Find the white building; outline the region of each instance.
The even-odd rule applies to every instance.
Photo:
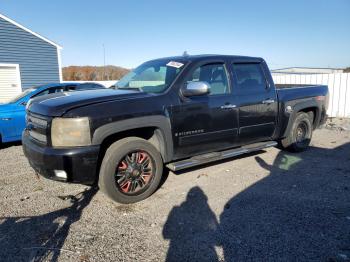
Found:
[[[323,74],[342,73],[343,71],[343,69],[335,68],[319,68],[301,67],[288,67],[290,68],[286,68],[271,70],[272,73],[276,73],[295,74]]]
[[[3,102],[17,95],[24,89],[44,84],[62,81],[61,62],[60,54],[62,47],[42,36],[21,25],[0,13],[0,102]]]

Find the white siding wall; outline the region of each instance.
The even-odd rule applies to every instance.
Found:
[[[7,102],[7,101],[21,93],[21,84],[19,70],[19,66],[17,65],[4,64],[0,64],[0,103]]]
[[[313,84],[328,85],[330,97],[329,102],[328,112],[327,112],[330,117],[343,117],[350,118],[350,73],[319,74],[288,74],[274,73],[272,74],[275,84]]]

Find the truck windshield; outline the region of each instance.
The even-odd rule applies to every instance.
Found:
[[[178,61],[166,60],[157,60],[155,61],[146,62],[130,72],[118,81],[116,85],[116,89],[126,89],[137,90],[142,92],[153,93],[160,93],[166,90],[172,83],[184,67],[184,63]]]

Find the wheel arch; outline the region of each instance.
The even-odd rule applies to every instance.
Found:
[[[148,116],[146,117],[142,117],[131,119],[118,121],[104,125],[96,129],[92,138],[92,143],[96,145],[101,145],[100,156],[102,159],[105,151],[112,143],[123,138],[133,136],[142,138],[149,141],[151,143],[158,149],[162,156],[164,162],[168,162],[171,161],[173,153],[173,145],[170,121],[166,116]]]
[[[310,116],[312,116],[312,124],[314,129],[315,129],[317,125],[316,124],[316,119],[318,118],[320,110],[319,110],[317,106],[314,106],[310,107],[304,108],[298,111],[298,113],[300,112],[304,112],[308,114]]]
[[[314,130],[317,126],[320,118],[320,115],[321,111],[316,101],[308,101],[301,103],[297,104],[293,107],[293,111],[289,118],[287,127],[282,137],[286,137],[289,133],[290,132],[296,117],[298,113],[303,112],[304,112],[310,115],[310,112],[314,113],[313,114],[313,128]]]

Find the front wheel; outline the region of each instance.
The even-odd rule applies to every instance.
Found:
[[[282,147],[293,152],[299,152],[303,151],[307,149],[311,141],[313,128],[312,127],[311,117],[306,113],[302,112],[299,112],[296,117],[294,121],[293,125],[288,135],[285,139],[281,140],[281,143]]]
[[[148,197],[156,190],[160,183],[163,170],[163,162],[160,154],[154,146],[146,140],[135,137],[128,137],[120,140],[112,144],[107,150],[100,169],[99,184],[100,189],[108,196],[115,201],[126,204],[140,201]]]

